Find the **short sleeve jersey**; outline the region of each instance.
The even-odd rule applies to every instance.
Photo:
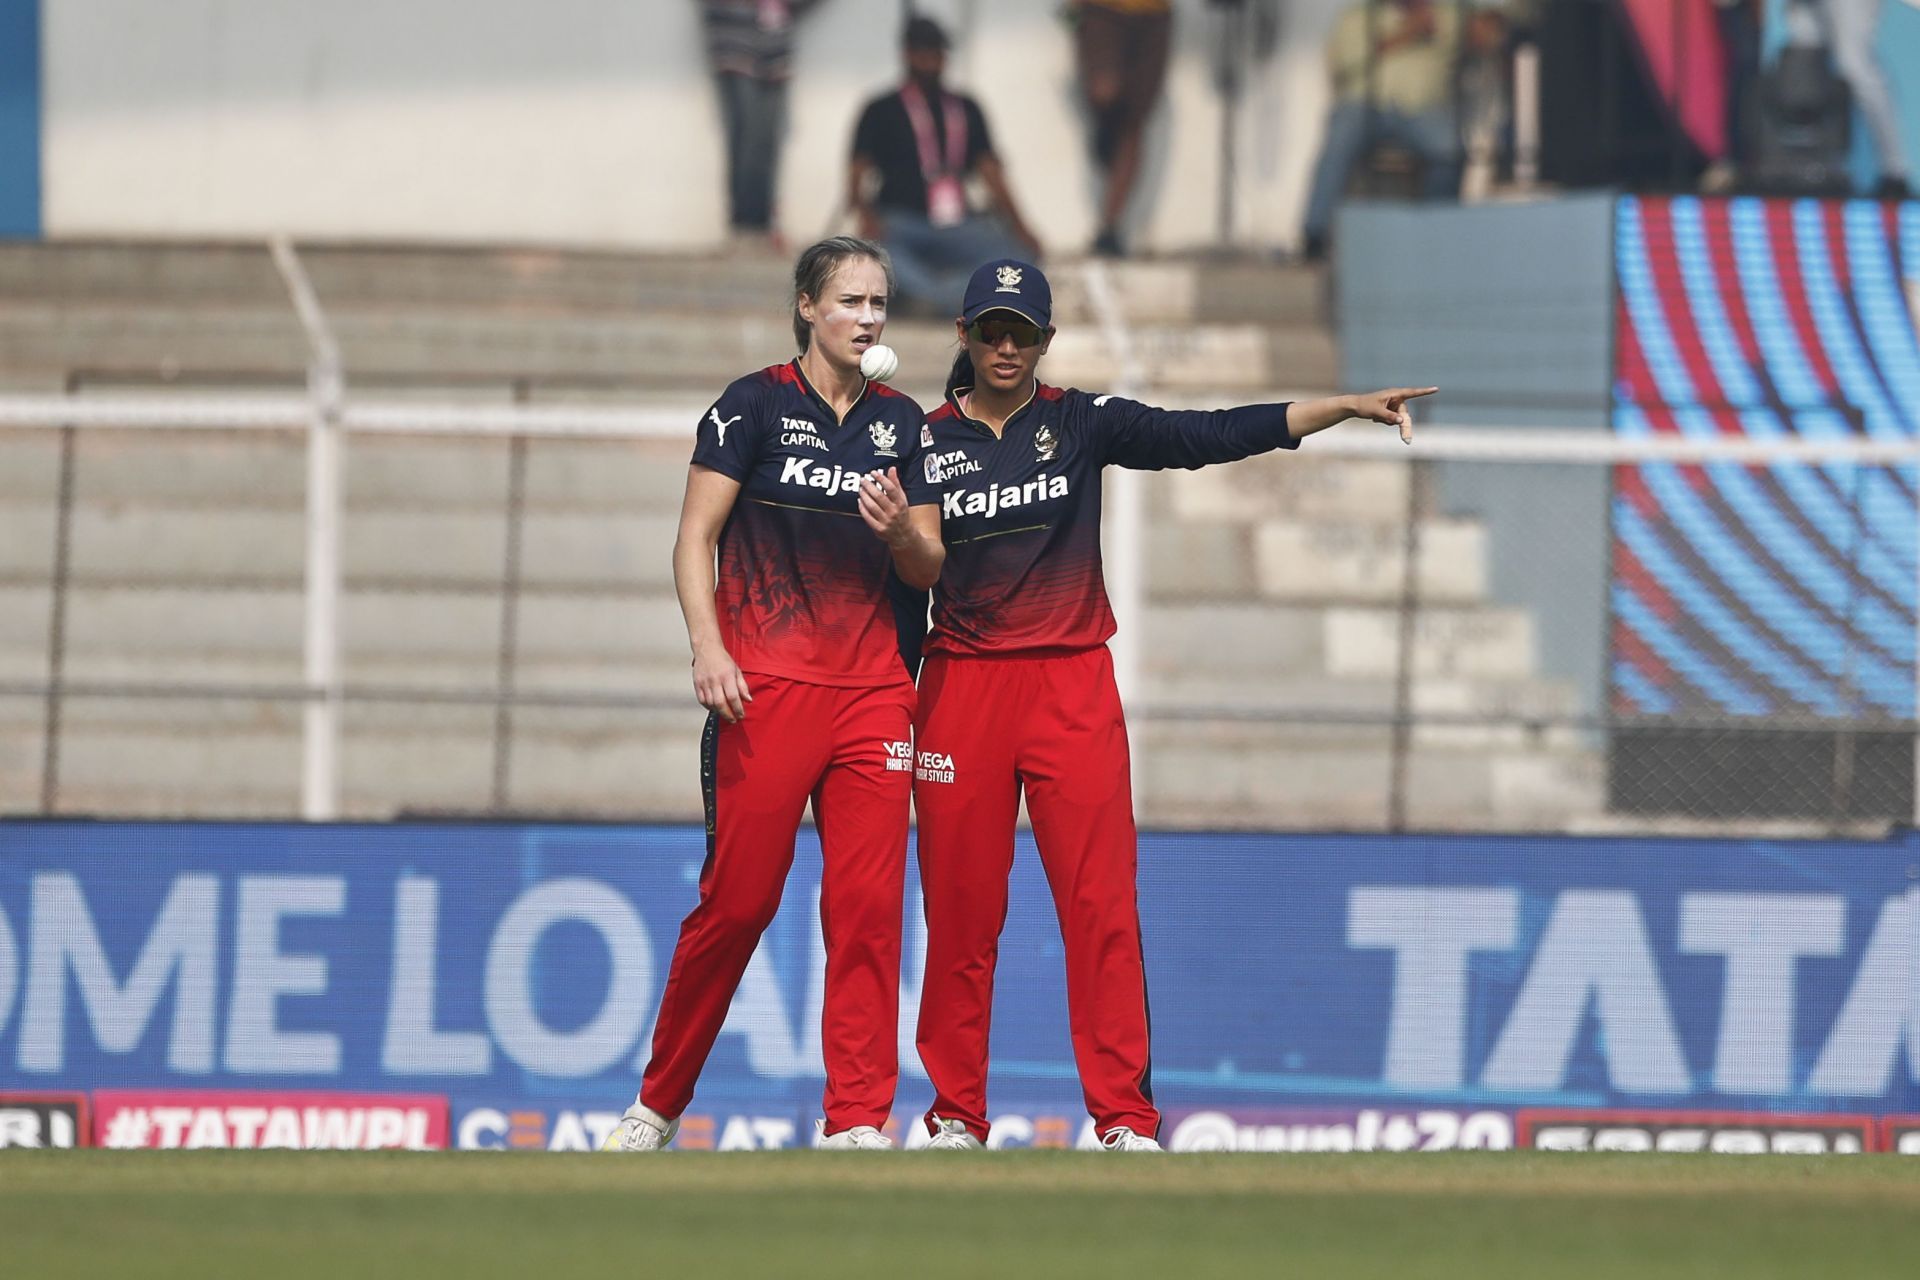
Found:
[[[927,418],[927,447],[905,487],[910,503],[940,502],[946,560],[933,592],[932,621],[925,652],[964,655],[1079,651],[1102,644],[1115,633],[1115,621],[1104,586],[1100,533],[1102,468],[1110,464],[1137,469],[1194,468],[1297,445],[1287,426],[1287,404],[1256,405],[1211,412],[1162,410],[1123,398],[1037,385],[1033,398],[1007,421],[1000,436],[961,412],[954,394]]]
[[[899,91],[873,99],[864,109],[856,127],[852,152],[873,162],[881,181],[875,199],[876,207],[927,213],[928,193],[916,136]],[[971,174],[982,158],[994,152],[986,118],[979,105],[967,95],[948,94],[960,107],[967,132],[962,175]],[[929,114],[935,137],[936,155],[947,156],[947,112],[933,109]]]
[[[741,482],[742,489],[719,537],[716,603],[722,639],[741,670],[832,686],[877,686],[910,679],[889,591],[891,552],[858,514],[857,493],[862,475],[874,470],[918,468],[924,417],[916,402],[876,382],[869,382],[843,422],[807,382],[796,361],[752,373],[732,383],[699,422],[692,461]]]

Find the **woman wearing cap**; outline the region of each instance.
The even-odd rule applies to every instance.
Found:
[[[1100,530],[1101,468],[1195,468],[1298,445],[1303,437],[1355,417],[1396,426],[1412,442],[1406,400],[1435,391],[1429,387],[1206,412],[1177,412],[1039,383],[1036,369],[1053,336],[1049,283],[1031,264],[1005,259],[979,268],[968,285],[958,326],[965,348],[950,374],[946,402],[928,418],[931,443],[906,485],[910,503],[940,502],[946,557],[934,594],[916,721],[915,797],[928,943],[917,1043],[937,1096],[926,1119],[932,1147],[979,1148],[987,1137],[985,1086],[993,975],[1022,789],[1063,932],[1072,1041],[1086,1102],[1103,1145],[1115,1151],[1156,1150],[1160,1117],[1151,1100],[1148,1014],[1135,890],[1136,847],[1126,730],[1106,642],[1116,630],[1101,576]]]
[[[915,402],[861,376],[861,356],[882,334],[892,279],[883,249],[843,236],[811,246],[795,265],[793,324],[799,357],[734,381],[700,420],[674,554],[675,581],[691,642],[695,696],[710,711],[700,753],[708,838],[697,903],[679,933],[639,1094],[606,1149],[655,1150],[670,1142],[758,940],[778,907],[803,809],[811,799],[824,859],[821,908],[827,963],[822,1039],[827,1078],[820,1146],[882,1148],[896,1081],[898,976],[910,788],[911,719],[915,694],[888,592],[889,574],[922,591],[936,578],[943,556],[935,507],[909,508],[897,471],[916,464],[925,419]]]

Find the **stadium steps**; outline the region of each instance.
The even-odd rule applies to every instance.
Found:
[[[1393,708],[1406,472],[1396,464],[1315,459],[1311,442],[1298,453],[1150,479],[1144,705],[1136,717],[1145,821],[1207,825],[1379,825],[1391,733],[1372,723]],[[340,336],[354,390],[504,403],[517,376],[534,403],[645,400],[694,420],[718,384],[789,352],[785,262],[751,257],[672,259],[629,254],[302,245],[302,256]],[[688,449],[683,439],[655,442],[537,440],[528,445],[516,687],[527,692],[609,691],[670,701],[666,708],[515,708],[511,805],[518,812],[697,818],[690,754],[702,713],[687,703],[685,644],[667,564]],[[299,684],[306,449],[298,434],[86,431],[78,439],[67,671],[70,680]],[[0,245],[0,386],[52,390],[76,366],[122,388],[299,386],[309,355],[270,259],[261,246],[66,244]],[[504,441],[353,437],[346,452],[344,673],[356,685],[485,692],[497,684],[509,447]],[[296,702],[75,698],[65,706],[61,806],[69,811],[284,817],[297,803],[301,712]],[[1335,350],[1320,322],[1321,276],[1266,264],[1145,262],[1110,269],[1156,402],[1197,406],[1313,393],[1335,382]],[[1488,601],[1484,532],[1474,521],[1427,516],[1418,589],[1434,610],[1416,632],[1415,706],[1465,712],[1564,708],[1571,694],[1534,676],[1532,620]],[[1515,825],[1598,811],[1595,756],[1564,735],[1455,723],[1415,733],[1409,813],[1436,825]],[[350,816],[483,811],[492,796],[493,707],[413,701],[347,707],[344,799]],[[44,672],[57,448],[53,435],[0,431],[0,679],[35,680]],[[1054,270],[1061,335],[1049,358],[1049,380],[1105,389],[1118,379],[1075,270]],[[0,698],[0,810],[31,808],[37,798],[42,707],[37,698]],[[902,389],[930,401],[955,349],[948,323],[896,318],[887,335],[903,356]],[[1339,713],[1347,723],[1190,722],[1151,714],[1176,705]]]
[[[779,300],[791,281],[789,261],[760,254],[663,255],[583,250],[301,243],[297,250],[323,304],[500,310],[516,308],[540,312],[686,307],[703,313],[783,308]],[[66,239],[0,242],[0,298],[87,300],[168,307],[235,303],[285,305],[286,292],[266,246],[256,242],[162,242]],[[1113,293],[1124,310],[1142,319],[1313,323],[1322,305],[1323,277],[1317,270],[1248,260],[1227,262],[1137,261],[1108,266]],[[1090,314],[1081,277],[1072,264],[1048,263],[1059,319],[1080,322]]]
[[[243,725],[217,727],[161,722],[68,725],[61,738],[59,811],[106,816],[139,813],[173,816],[287,816],[298,811],[302,735],[298,709],[280,708]],[[678,711],[519,710],[515,718],[508,804],[516,812],[689,821],[700,814],[696,744],[704,713],[692,706]],[[484,814],[491,807],[495,716],[491,708],[415,708],[403,722],[356,707],[343,716],[342,816],[380,819],[406,813]],[[37,721],[0,719],[0,803],[24,810],[38,801],[41,738]]]
[[[1149,722],[1136,726],[1143,811],[1158,825],[1219,827],[1379,829],[1387,817],[1393,759],[1391,731],[1383,727],[1363,736],[1350,728]],[[1563,830],[1570,815],[1603,811],[1605,783],[1599,755],[1577,744],[1548,742],[1471,746],[1446,740],[1415,742],[1409,754],[1405,795],[1407,825],[1419,829]]]
[[[350,380],[467,383],[480,379],[712,390],[745,369],[790,353],[786,262],[757,256],[667,257],[632,254],[485,249],[365,248],[302,245],[301,256],[338,335]],[[85,241],[0,245],[0,361],[12,374],[82,369],[104,378],[175,381],[227,375],[296,378],[307,364],[307,347],[268,252],[251,245],[149,245]],[[1135,343],[1155,386],[1326,385],[1334,369],[1331,340],[1318,326],[1319,274],[1270,264],[1139,263],[1109,269],[1115,295],[1140,323]],[[1055,269],[1062,337],[1051,376],[1103,386],[1113,380],[1076,270]],[[888,331],[903,360],[909,394],[936,393],[954,344],[949,323],[900,319]]]
[[[351,386],[368,394],[391,394],[393,388],[486,387],[502,399],[524,382],[546,399],[596,391],[605,396],[674,390],[705,400],[744,371],[789,359],[794,348],[785,311],[703,317],[697,325],[671,315],[541,316],[408,311],[372,312],[345,307],[329,313]],[[142,389],[231,378],[294,387],[307,367],[308,347],[289,313],[252,309],[159,313],[109,307],[0,305],[0,341],[12,366],[25,372],[80,369],[89,383]],[[1316,329],[1216,324],[1142,327],[1134,338],[1148,384],[1166,391],[1206,391],[1225,387],[1319,386],[1335,360],[1330,338]],[[903,360],[899,389],[927,404],[935,403],[957,347],[951,324],[900,320],[889,325],[886,338]],[[1121,376],[1097,331],[1086,326],[1061,333],[1049,356],[1048,379],[1070,386],[1108,387]]]

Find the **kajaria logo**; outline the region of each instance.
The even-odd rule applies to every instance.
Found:
[[[1069,492],[1069,482],[1065,476],[1049,477],[1045,472],[1036,478],[1021,484],[996,485],[980,491],[961,489],[943,494],[942,515],[946,519],[958,518],[964,515],[979,515],[990,519],[1003,510],[1034,504],[1043,500],[1065,497]]]
[[[890,741],[882,743],[885,754],[885,771],[911,771],[913,767],[913,755],[911,741]]]
[[[862,473],[835,465],[830,467],[818,464],[807,458],[787,458],[784,463],[779,482],[829,492],[858,492]]]
[[[955,778],[955,767],[953,757],[949,754],[936,751],[922,751],[918,753],[915,777],[918,781],[951,784]]]

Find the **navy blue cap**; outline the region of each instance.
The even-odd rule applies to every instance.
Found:
[[[965,291],[961,318],[968,324],[987,311],[1008,310],[1043,328],[1050,327],[1051,293],[1049,282],[1039,268],[1016,259],[998,259],[987,263],[974,271]]]

